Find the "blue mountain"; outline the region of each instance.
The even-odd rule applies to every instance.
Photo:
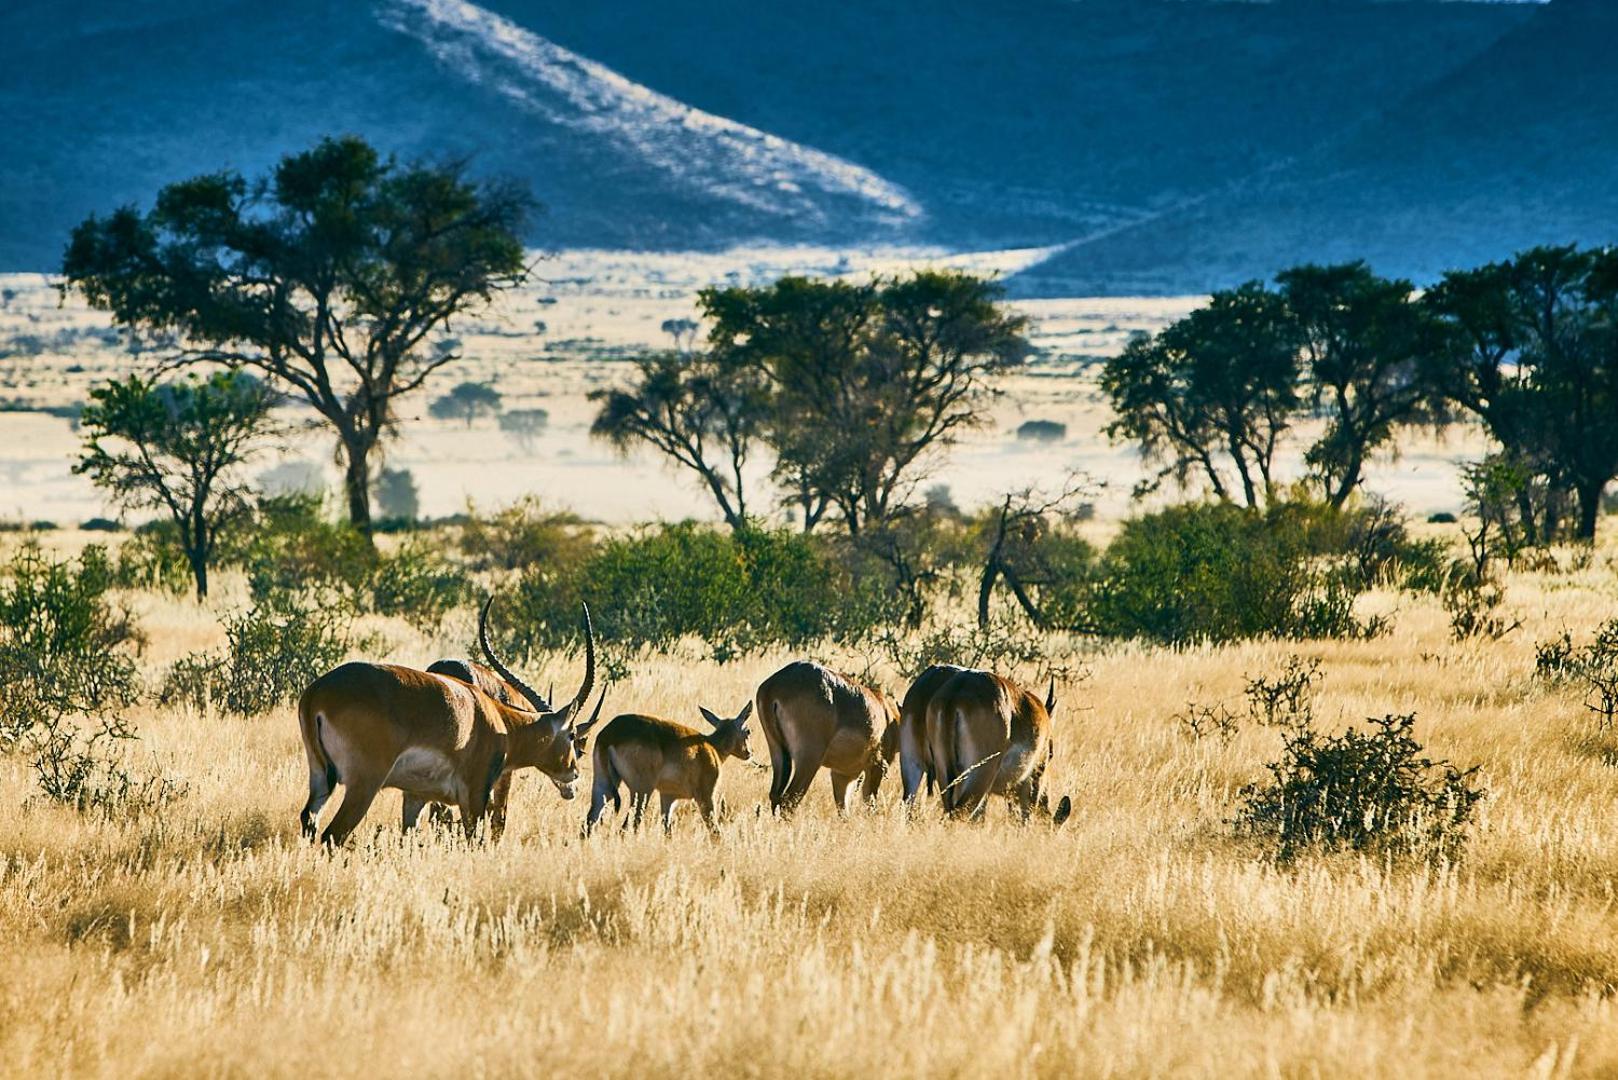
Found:
[[[146,202],[165,181],[226,166],[254,173],[328,132],[356,132],[401,155],[467,159],[475,171],[523,178],[548,207],[531,239],[545,246],[708,248],[743,242],[928,243],[960,248],[1066,244],[1063,253],[1013,283],[1022,292],[1184,291],[1269,272],[1289,261],[1361,249],[1403,273],[1498,247],[1500,213],[1512,215],[1510,238],[1593,229],[1608,205],[1594,175],[1618,144],[1610,110],[1610,21],[1601,5],[1280,0],[1265,4],[1202,0],[606,0],[342,0],[153,0],[147,2],[11,0],[0,21],[0,269],[52,269],[74,222],[124,202]],[[1580,79],[1604,101],[1580,101]]]

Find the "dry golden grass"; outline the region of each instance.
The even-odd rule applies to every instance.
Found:
[[[328,855],[297,836],[306,772],[291,709],[247,722],[171,711],[140,713],[141,751],[190,789],[165,815],[108,821],[42,803],[22,762],[0,759],[0,1059],[7,1074],[673,1074],[701,1070],[747,1075],[1609,1075],[1618,1071],[1618,769],[1618,742],[1597,733],[1576,697],[1534,684],[1532,643],[1565,627],[1584,632],[1612,613],[1618,584],[1604,556],[1571,576],[1514,575],[1508,601],[1526,625],[1505,641],[1455,644],[1433,600],[1374,596],[1396,615],[1394,632],[1378,641],[1297,646],[1324,664],[1317,714],[1334,726],[1373,713],[1416,710],[1428,748],[1461,764],[1482,763],[1489,792],[1464,862],[1441,869],[1336,856],[1278,868],[1230,834],[1236,792],[1278,749],[1274,732],[1250,728],[1228,743],[1191,741],[1171,717],[1190,699],[1238,698],[1243,673],[1274,668],[1294,646],[1267,643],[1180,652],[1122,647],[1089,658],[1090,678],[1063,689],[1053,786],[1075,796],[1075,818],[1062,830],[1014,827],[1000,806],[979,826],[903,820],[890,783],[878,808],[838,821],[823,782],[795,821],[757,816],[767,774],[727,762],[723,836],[711,841],[688,809],[674,830],[578,838],[585,803],[563,803],[539,776],[521,779],[503,842],[470,846],[444,831],[399,836],[397,794],[380,798],[350,849]],[[693,721],[698,703],[733,711],[784,655],[716,667],[677,658],[647,660],[608,703]],[[140,597],[153,667],[213,641],[213,616],[188,604]],[[460,647],[461,630],[433,643],[390,623],[394,659],[415,664]],[[560,686],[578,673],[570,661],[553,670]]]

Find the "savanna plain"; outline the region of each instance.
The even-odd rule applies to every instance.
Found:
[[[503,839],[469,843],[453,828],[399,833],[397,792],[385,792],[347,849],[326,852],[297,833],[307,771],[292,708],[242,720],[181,707],[136,709],[139,753],[186,792],[151,813],[82,814],[39,798],[25,763],[0,756],[0,1058],[8,1075],[463,1074],[1006,1075],[1609,1075],[1618,1070],[1618,926],[1613,885],[1618,878],[1618,737],[1601,729],[1576,692],[1535,680],[1535,640],[1587,632],[1611,614],[1618,588],[1612,546],[1507,573],[1505,605],[1523,624],[1504,638],[1456,641],[1435,598],[1377,591],[1361,602],[1390,619],[1390,632],[1371,641],[1166,648],[1048,641],[1071,672],[1059,682],[1050,788],[1076,804],[1065,826],[1017,824],[999,804],[979,823],[946,822],[928,808],[906,817],[892,777],[875,805],[839,818],[823,780],[788,821],[763,813],[769,774],[728,760],[718,836],[710,836],[687,806],[672,830],[579,832],[584,809],[532,772],[520,777]],[[1321,663],[1314,713],[1324,728],[1412,710],[1428,752],[1479,771],[1487,791],[1462,856],[1450,863],[1320,854],[1280,863],[1231,829],[1239,793],[1279,751],[1276,731],[1244,722],[1230,739],[1192,737],[1180,718],[1189,700],[1240,703],[1245,675],[1279,669],[1292,652]],[[679,652],[639,658],[611,691],[610,711],[644,708],[695,725],[698,704],[733,712],[785,654],[715,665]],[[221,639],[215,614],[189,600],[136,591],[123,597],[148,635],[142,665],[151,672]],[[434,637],[372,616],[389,660],[416,665],[467,651],[472,615],[457,612]],[[581,658],[535,656],[527,671],[565,687],[580,674]],[[828,651],[822,658],[860,670],[872,658]],[[901,693],[901,674],[877,663],[875,680]],[[244,583],[227,577],[215,602],[229,604]],[[59,531],[49,543],[68,548],[85,537]]]
[[[766,769],[725,761],[717,836],[683,805],[672,830],[603,828],[581,837],[587,799],[566,801],[535,771],[516,779],[506,834],[497,842],[437,826],[400,833],[398,792],[385,791],[347,846],[328,852],[298,834],[308,770],[291,704],[247,716],[146,698],[128,712],[130,768],[172,781],[174,797],[85,811],[43,797],[26,756],[0,753],[0,1073],[8,1075],[677,1075],[804,1076],[1013,1075],[1537,1076],[1618,1075],[1618,733],[1602,726],[1577,686],[1536,677],[1536,643],[1589,637],[1618,607],[1618,548],[1609,525],[1595,550],[1564,548],[1501,571],[1500,633],[1456,637],[1440,595],[1380,588],[1358,598],[1358,615],[1386,619],[1386,633],[1366,639],[1168,647],[1038,634],[1040,663],[1003,671],[1032,685],[1058,670],[1049,794],[1074,801],[1066,824],[1020,823],[997,801],[981,822],[946,821],[930,802],[907,814],[891,773],[874,804],[840,816],[822,779],[793,817],[770,815]],[[589,438],[589,390],[614,382],[621,355],[659,339],[658,320],[687,313],[698,274],[656,264],[625,269],[604,258],[550,265],[545,284],[461,331],[474,375],[498,384],[511,403],[548,408],[551,426],[525,450],[495,430],[413,418],[391,461],[412,467],[432,515],[535,493],[611,527],[700,512],[701,497],[651,458],[620,460]],[[1283,736],[1245,713],[1246,680],[1285,670],[1292,656],[1320,664],[1312,711],[1322,733],[1411,712],[1426,754],[1470,769],[1486,794],[1451,858],[1309,852],[1287,861],[1236,828],[1245,785],[1265,780]],[[1052,480],[1076,466],[1111,482],[1086,528],[1105,538],[1127,512],[1136,456],[1103,440],[1093,361],[1190,308],[1191,300],[1027,304],[1038,355],[993,404],[996,424],[964,440],[939,476],[967,506],[1017,479]],[[0,364],[9,411],[0,427],[0,512],[20,521],[76,522],[106,509],[88,482],[69,471],[79,436],[51,407],[74,405],[91,382],[137,363],[89,314],[29,278],[8,303],[6,330],[33,343]],[[776,651],[718,663],[695,641],[629,657],[607,693],[606,714],[641,710],[700,727],[699,705],[732,716],[791,654]],[[241,570],[222,570],[206,605],[165,591],[117,589],[111,597],[140,627],[142,682],[157,687],[178,660],[225,644],[224,616],[252,602]],[[1368,482],[1420,515],[1459,506],[1453,463],[1477,438],[1415,434]],[[474,595],[432,629],[365,614],[363,658],[418,666],[471,653]],[[825,645],[813,656],[901,695],[910,676],[891,657]],[[34,539],[56,558],[128,536],[61,529],[0,533],[0,558]],[[582,656],[536,652],[520,665],[534,685],[577,686]],[[1029,445],[1010,433],[1028,417],[1066,422],[1071,442]],[[284,458],[329,471],[327,440],[296,438]],[[1191,730],[1192,704],[1228,707],[1226,731]],[[1415,525],[1465,555],[1458,525]]]

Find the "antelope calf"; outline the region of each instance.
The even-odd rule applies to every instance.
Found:
[[[1054,678],[1043,704],[1036,695],[999,676],[983,671],[959,670],[942,682],[926,704],[926,740],[932,764],[932,775],[939,788],[947,814],[972,817],[981,813],[990,794],[1005,795],[1025,822],[1037,806],[1060,825],[1071,813],[1071,801],[1065,796],[1053,814],[1042,790],[1043,776],[1053,752],[1050,715],[1055,706]]]
[[[771,809],[789,813],[800,802],[822,766],[830,773],[833,798],[840,813],[847,809],[847,792],[854,781],[863,778],[862,793],[867,800],[875,798],[890,756],[883,753],[884,739],[893,745],[887,730],[898,720],[892,703],[881,691],[860,684],[817,663],[799,660],[782,668],[760,684],[756,696],[759,723],[769,748],[772,770]]]
[[[750,760],[747,721],[754,707],[750,701],[737,716],[724,720],[705,708],[699,710],[711,729],[706,733],[656,717],[638,714],[621,714],[606,724],[597,737],[592,753],[593,780],[591,805],[585,827],[586,834],[597,824],[610,800],[615,814],[621,810],[620,785],[629,787],[635,827],[639,827],[646,804],[654,791],[660,795],[662,820],[666,832],[670,827],[674,804],[681,799],[694,800],[710,830],[716,831],[714,793],[723,760],[728,757]]]
[[[555,711],[496,657],[486,635],[490,598],[480,612],[479,641],[494,671],[532,706],[533,712],[510,707],[474,685],[453,677],[399,666],[356,662],[345,664],[318,678],[302,695],[299,705],[300,728],[310,772],[309,797],[299,817],[304,834],[313,837],[318,816],[339,782],[346,788],[341,805],[322,835],[323,842],[340,845],[363,818],[379,791],[387,786],[404,791],[403,825],[409,829],[428,801],[456,806],[469,837],[488,811],[494,788],[513,770],[532,766],[547,774],[564,798],[574,797],[580,748],[602,705],[587,722],[577,722],[594,684],[594,643],[588,608],[584,609],[586,672],[576,697]]]

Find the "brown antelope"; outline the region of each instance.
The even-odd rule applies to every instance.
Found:
[[[616,814],[621,808],[619,784],[629,787],[635,827],[639,827],[646,804],[654,791],[659,793],[664,830],[670,829],[673,806],[681,798],[694,800],[710,830],[717,830],[714,814],[714,792],[725,757],[751,760],[746,722],[754,709],[750,701],[735,718],[722,719],[704,707],[699,710],[712,729],[706,733],[656,717],[637,714],[619,715],[606,724],[597,737],[592,753],[593,780],[591,805],[585,828],[587,834],[598,823],[609,799]]]
[[[894,742],[886,731],[898,719],[892,702],[881,691],[867,687],[812,661],[797,661],[782,668],[759,685],[756,698],[759,719],[770,753],[772,770],[771,809],[789,812],[801,801],[822,765],[829,771],[835,804],[840,812],[846,810],[848,788],[863,775],[862,794],[867,800],[874,799],[887,767],[882,741]]]
[[[903,698],[897,728],[898,754],[904,802],[913,803],[924,782],[929,796],[933,794],[935,787],[931,755],[927,742],[927,710],[929,702],[939,689],[955,675],[970,670],[955,665],[935,664],[924,670],[913,682]]]
[[[537,767],[553,781],[564,799],[574,798],[579,751],[602,706],[584,723],[577,722],[595,681],[594,632],[585,606],[586,671],[576,698],[556,711],[499,660],[488,641],[487,622],[492,596],[480,612],[479,641],[496,674],[524,697],[534,711],[514,709],[475,686],[452,677],[399,666],[356,662],[342,665],[313,682],[299,702],[300,727],[310,770],[310,793],[299,819],[305,835],[313,836],[318,815],[339,782],[345,786],[343,802],[321,837],[327,843],[340,844],[363,818],[380,789],[390,787],[404,791],[403,825],[409,829],[427,801],[457,806],[465,832],[471,837],[489,808],[492,790],[507,773],[525,767]]]
[[[960,670],[942,683],[927,703],[926,735],[934,780],[938,785],[947,814],[972,817],[981,813],[990,794],[1006,795],[1025,822],[1036,806],[1050,814],[1048,797],[1041,791],[1043,776],[1053,752],[1050,716],[1055,706],[1054,678],[1043,704],[1036,695],[999,676],[983,671]],[[1071,813],[1071,801],[1066,796],[1051,816],[1058,825]]]
[[[550,712],[549,695],[532,705],[514,686],[502,679],[491,667],[469,660],[447,658],[436,661],[425,669],[428,673],[447,676],[473,686],[504,705],[524,712]],[[514,772],[503,771],[490,792],[488,810],[491,838],[498,839],[503,833]],[[403,808],[405,829],[411,828],[419,816],[422,804],[414,796],[406,795]],[[435,804],[428,813],[434,824],[447,825],[451,820],[446,804]],[[578,752],[582,756],[582,743]]]

